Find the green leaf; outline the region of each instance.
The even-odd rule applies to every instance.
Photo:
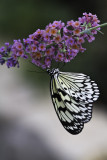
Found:
[[[89,22],[87,26],[90,27],[91,27],[91,23]]]

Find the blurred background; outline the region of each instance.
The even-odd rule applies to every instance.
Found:
[[[107,160],[107,97],[106,99],[107,91],[107,51],[107,27],[103,27],[102,31],[104,35],[97,33],[95,41],[89,44],[87,41],[84,45],[87,49],[84,53],[80,53],[73,61],[67,64],[61,69],[64,71],[77,72],[81,72],[88,75],[97,82],[101,93],[98,101],[94,103],[93,118],[87,125],[86,123],[84,130],[79,135],[73,136],[66,132],[59,121],[53,107],[49,91],[49,87],[50,77],[46,74],[41,74],[29,72],[27,70],[35,70],[36,68],[25,61],[21,61],[19,70],[16,68],[8,69],[4,66],[0,66],[0,160],[51,160]],[[13,43],[13,39],[21,39],[26,38],[36,30],[39,28],[44,29],[46,25],[55,20],[61,20],[65,22],[72,19],[76,21],[78,17],[81,17],[83,12],[96,14],[101,21],[101,23],[107,22],[107,0],[97,1],[98,0],[83,1],[57,0],[51,1],[47,0],[43,1],[35,0],[22,0],[0,0],[0,47],[6,42]]]

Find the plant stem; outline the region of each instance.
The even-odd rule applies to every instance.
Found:
[[[83,31],[79,33],[82,34],[83,34],[92,30],[94,30],[100,27],[102,27],[107,26],[107,23],[102,23],[104,24],[98,25],[98,26],[86,29]]]

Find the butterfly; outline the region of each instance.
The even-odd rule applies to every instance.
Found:
[[[74,135],[79,134],[82,130],[84,126],[84,122],[85,123],[89,122],[92,117],[92,114],[93,102],[97,100],[99,96],[99,91],[98,87],[96,83],[90,79],[90,77],[84,74],[80,73],[64,72],[60,72],[59,69],[51,69],[53,70],[47,69],[47,71],[51,77],[50,86],[50,91],[53,104],[58,117],[64,128],[70,133]]]

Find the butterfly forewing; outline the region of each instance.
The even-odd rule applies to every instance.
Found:
[[[59,72],[59,71],[51,75],[51,95],[54,106],[59,119],[66,130],[72,134],[77,134],[81,132],[83,128],[84,124],[90,120],[92,116],[92,105],[93,101],[97,100],[99,95],[99,91],[96,83],[95,82],[90,80],[90,77],[87,76],[83,74],[65,72]]]
[[[52,99],[55,109],[55,110],[57,114],[59,119],[66,130],[72,134],[76,134],[80,133],[83,128],[84,124],[83,126],[83,123],[80,123],[76,120],[78,119],[75,119],[71,113],[72,113],[71,110],[71,108],[67,106],[65,102],[63,101],[66,99],[70,101],[70,99],[69,95],[65,94],[67,93],[64,94],[63,90],[60,90],[60,87],[57,80],[54,78],[52,78],[51,81],[51,95]],[[77,110],[76,112],[78,112]]]

